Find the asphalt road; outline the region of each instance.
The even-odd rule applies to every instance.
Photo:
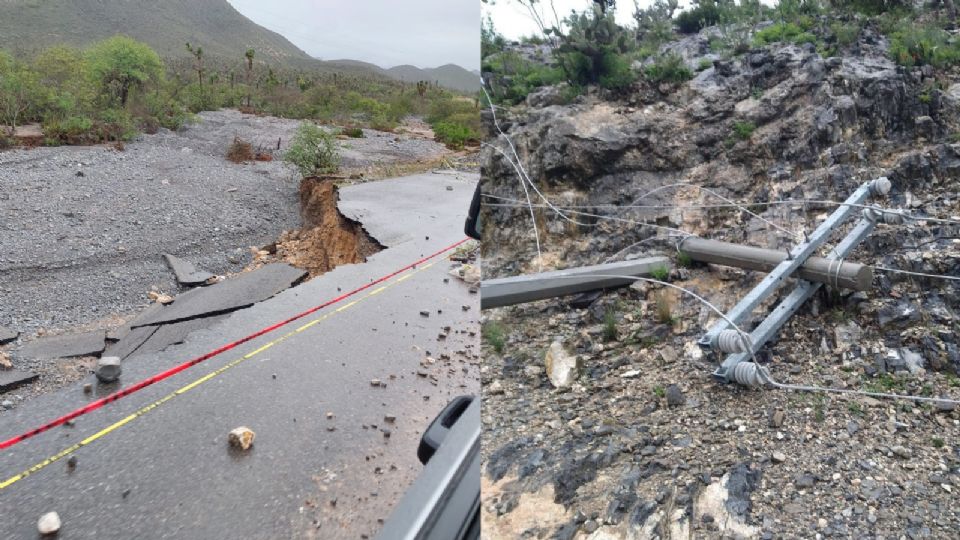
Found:
[[[479,392],[479,298],[463,282],[448,275],[451,264],[445,255],[296,322],[252,341],[78,419],[72,427],[59,427],[0,452],[0,483],[180,389],[189,388],[76,450],[77,466],[71,471],[64,456],[0,490],[0,538],[36,538],[36,521],[44,512],[57,511],[64,523],[58,538],[353,538],[372,537],[421,468],[415,457],[416,444],[429,421],[455,395]],[[363,264],[343,266],[253,307],[233,314],[217,326],[191,335],[184,344],[125,363],[122,383],[130,384],[349,291],[462,239],[462,226],[477,174],[423,174],[341,189],[341,207],[346,215],[359,219],[373,236],[388,247]],[[26,402],[0,421],[0,439],[7,439],[119,388],[99,386],[91,397],[82,393],[82,383],[96,381],[92,376],[77,384]],[[229,449],[226,433],[243,424],[257,432],[254,447],[246,453]],[[281,336],[314,320],[318,322],[281,340]],[[187,386],[222,368],[226,369],[192,387]],[[371,379],[381,379],[386,387],[371,386]],[[449,325],[448,338],[438,336]]]

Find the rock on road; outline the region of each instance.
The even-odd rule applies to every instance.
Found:
[[[35,537],[38,517],[55,510],[63,521],[59,538],[332,538],[372,536],[421,469],[415,455],[419,436],[436,413],[455,395],[479,392],[479,299],[462,281],[449,276],[449,253],[426,265],[363,292],[82,417],[69,427],[59,427],[0,452],[0,483],[178,389],[313,320],[321,320],[77,450],[72,468],[65,457],[0,490],[0,538]],[[387,247],[361,264],[341,267],[253,307],[236,312],[215,327],[192,334],[184,344],[125,363],[120,384],[128,385],[347,292],[462,239],[462,224],[478,175],[465,173],[435,173],[343,187],[340,206],[346,216],[360,220],[369,233]],[[119,388],[100,384],[90,375],[86,380],[26,402],[0,424],[0,439],[14,436]],[[228,447],[227,433],[240,425],[256,431],[256,441],[247,452]],[[83,383],[95,383],[94,395],[83,394]],[[371,386],[371,379],[380,379],[386,386]]]

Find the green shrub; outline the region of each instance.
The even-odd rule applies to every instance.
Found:
[[[504,328],[498,321],[488,321],[483,324],[481,334],[484,339],[494,350],[498,354],[502,354],[504,350],[506,339],[506,333]]]
[[[716,25],[720,20],[720,11],[716,4],[712,2],[703,3],[695,8],[687,11],[681,12],[675,19],[678,31],[684,34],[694,34],[707,27]]]
[[[620,54],[610,53],[601,58],[603,64],[598,82],[601,87],[613,90],[621,90],[627,88],[636,80],[637,76],[631,67],[631,63],[628,57]]]
[[[739,140],[746,140],[750,138],[755,130],[756,126],[752,122],[746,121],[736,121],[733,125],[733,133]]]
[[[299,127],[289,147],[284,156],[285,161],[296,166],[303,177],[336,172],[339,166],[340,158],[334,135],[319,127],[311,122],[303,122]]]
[[[777,23],[767,27],[757,32],[754,37],[753,42],[754,46],[762,46],[773,43],[780,42],[789,42],[797,44],[806,43],[815,43],[817,39],[815,35],[805,31],[802,27],[794,23]]]
[[[839,46],[847,46],[856,42],[859,36],[861,29],[859,25],[855,23],[847,23],[835,22],[830,25],[830,30],[836,41]]]
[[[362,129],[358,127],[350,127],[343,129],[343,133],[347,136],[353,138],[364,138],[364,133]]]
[[[644,74],[647,79],[655,83],[664,82],[679,83],[691,79],[693,75],[680,56],[673,53],[668,53],[659,58],[653,63],[644,67]]]
[[[603,339],[608,342],[617,340],[619,334],[617,326],[617,319],[615,310],[611,309],[607,309],[604,314],[603,331]]]
[[[669,267],[663,266],[659,266],[652,269],[651,272],[651,277],[656,280],[661,281],[667,281],[670,271]]]
[[[900,65],[908,66],[929,65],[939,68],[950,66],[960,62],[960,45],[955,38],[939,27],[929,25],[918,28],[909,25],[905,25],[890,36],[890,45],[889,49],[892,59]]]
[[[479,140],[479,135],[468,127],[459,123],[449,122],[437,122],[433,127],[435,139],[454,149],[461,149],[467,142]]]
[[[634,35],[616,24],[612,11],[604,14],[595,6],[592,12],[579,14],[574,13],[566,19],[569,30],[566,36],[562,36],[563,43],[554,50],[555,57],[569,84],[582,86],[597,84],[610,89],[623,89],[635,80],[628,59],[625,55],[636,48],[636,40]]]
[[[101,141],[124,141],[132,139],[138,133],[133,119],[129,112],[123,109],[107,109],[101,113],[96,127]]]
[[[706,58],[701,58],[698,63],[698,71],[703,71],[713,66],[713,62]]]

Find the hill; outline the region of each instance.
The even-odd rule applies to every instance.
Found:
[[[159,2],[140,0],[0,0],[0,49],[23,53],[31,53],[58,43],[81,47],[121,32],[148,44],[162,56],[168,58],[188,57],[184,44],[188,42],[202,47],[207,55],[212,57],[239,58],[247,48],[255,48],[258,60],[274,64],[317,68],[333,71],[369,71],[356,66],[333,66],[312,58],[281,35],[260,26],[243,16],[225,0],[166,0]]]
[[[466,92],[475,92],[480,90],[480,81],[479,76],[455,64],[447,64],[439,67],[423,69],[410,65],[396,66],[385,70],[386,74],[397,80],[410,81],[426,80],[431,81],[437,81],[441,86]]]

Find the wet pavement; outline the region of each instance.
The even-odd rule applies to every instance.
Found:
[[[254,340],[76,420],[75,425],[59,427],[0,452],[0,483],[41,462],[42,468],[0,490],[0,538],[35,538],[37,519],[46,512],[57,511],[64,522],[59,538],[356,538],[374,534],[421,468],[414,455],[419,437],[431,419],[455,395],[479,392],[478,327],[479,299],[466,284],[449,275],[448,253],[287,326]],[[184,344],[133,358],[125,364],[121,383],[128,385],[354,289],[462,239],[462,226],[477,174],[424,174],[341,189],[341,210],[359,221],[386,248],[359,265],[346,265],[228,317],[214,327],[191,334]],[[9,438],[121,387],[98,385],[91,375],[79,383],[29,401],[0,417],[0,439]],[[245,453],[228,448],[227,432],[243,424],[257,432],[253,448]],[[76,467],[68,466],[68,455],[46,465],[44,460],[85,439],[90,442],[74,452]],[[109,432],[101,431],[136,413],[130,420]],[[83,394],[83,383],[94,383],[94,393]],[[319,321],[293,334],[286,334],[314,320]]]

